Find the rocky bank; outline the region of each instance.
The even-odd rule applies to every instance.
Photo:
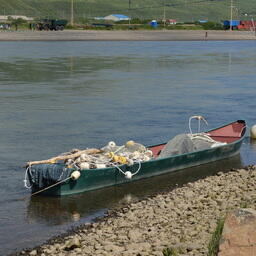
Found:
[[[179,256],[190,256],[188,255],[200,256],[207,255],[209,242],[214,231],[219,218],[223,217],[231,210],[241,207],[249,207],[255,210],[256,196],[256,166],[251,166],[244,169],[237,170],[233,170],[227,173],[220,172],[216,175],[198,181],[159,195],[133,203],[121,209],[111,211],[108,216],[90,225],[81,227],[72,233],[61,238],[52,239],[49,243],[33,249],[19,253],[18,255],[40,255],[44,256],[51,255],[56,255],[60,256],[69,255],[99,255],[124,256],[139,255],[144,256],[148,255],[163,256],[162,250],[166,248],[176,248]]]

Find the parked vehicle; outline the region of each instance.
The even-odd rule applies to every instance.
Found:
[[[35,24],[36,29],[41,31],[44,30],[56,30],[54,31],[62,30],[64,29],[68,22],[67,20],[48,19],[44,19],[39,22]]]
[[[232,28],[233,29],[231,30],[238,29],[238,27],[240,24],[240,20],[235,20],[229,21],[231,20],[225,20],[223,23],[224,29],[230,29],[230,25]]]
[[[11,24],[7,23],[3,23],[5,24],[0,24],[0,29],[6,30],[10,30],[11,26]]]

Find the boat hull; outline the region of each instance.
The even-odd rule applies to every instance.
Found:
[[[130,179],[125,178],[124,174],[115,167],[92,170],[82,170],[80,178],[76,180],[71,180],[41,193],[45,195],[56,196],[70,195],[98,189],[119,184],[131,182],[136,180],[143,179],[179,170],[212,162],[231,157],[239,153],[239,152],[244,136],[239,139],[232,143],[209,149],[169,157],[156,159],[141,163],[141,168],[138,163],[132,166],[124,165],[120,167],[123,172],[129,171],[134,173],[140,168],[137,174]],[[36,186],[32,190],[37,191]]]

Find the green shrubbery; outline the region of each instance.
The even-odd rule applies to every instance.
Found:
[[[208,246],[208,252],[207,256],[217,256],[218,253],[220,240],[222,233],[224,225],[224,219],[219,219],[217,223],[217,226],[213,234],[210,242]]]
[[[206,30],[222,30],[224,29],[222,24],[221,24],[217,22],[209,21],[205,23],[203,23],[201,24],[202,28]]]
[[[172,248],[167,248],[163,250],[163,256],[178,256],[178,253],[176,249]]]

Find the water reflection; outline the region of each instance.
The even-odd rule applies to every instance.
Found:
[[[256,139],[250,139],[250,149],[255,152],[256,152]]]
[[[76,75],[76,79],[80,76],[82,77],[90,74],[94,74],[101,70],[109,70],[114,68],[118,70],[126,67],[128,63],[132,62],[132,59],[119,57],[115,58],[101,57],[102,58],[84,57],[75,57],[71,56],[63,58],[63,57],[42,58],[35,61],[34,59],[16,59],[14,63],[12,60],[4,61],[0,61],[0,72],[2,81],[11,81],[17,83],[30,83],[47,82],[47,83],[68,78],[74,74]]]
[[[31,198],[27,209],[27,217],[29,222],[45,223],[47,225],[59,225],[82,219],[89,215],[93,215],[107,208],[120,207],[138,199],[157,193],[172,189],[183,184],[207,177],[221,171],[227,171],[233,168],[239,168],[242,166],[240,154],[237,156],[227,159],[204,165],[183,170],[176,172],[147,179],[133,182],[129,184],[124,184],[99,190],[76,195],[55,198],[38,196]]]

